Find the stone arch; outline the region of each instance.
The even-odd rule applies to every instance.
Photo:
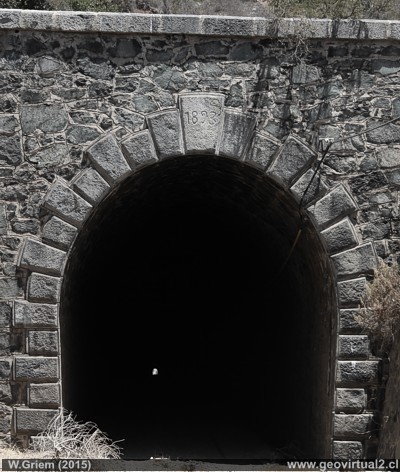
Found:
[[[58,317],[62,279],[68,255],[78,233],[93,210],[112,189],[130,175],[146,166],[172,158],[194,155],[211,155],[242,162],[267,175],[300,203],[322,239],[334,268],[338,291],[338,324],[336,374],[335,414],[331,439],[334,457],[348,456],[349,446],[356,456],[362,454],[362,443],[370,427],[372,415],[364,412],[366,397],[365,389],[378,379],[378,361],[369,360],[368,338],[358,332],[351,320],[351,314],[365,286],[366,274],[370,273],[376,262],[376,254],[373,243],[361,243],[352,219],[358,208],[348,189],[341,184],[330,188],[320,173],[315,171],[317,153],[305,142],[291,134],[282,143],[258,128],[253,115],[225,107],[223,93],[183,93],[178,96],[177,107],[150,114],[146,118],[147,128],[118,139],[113,132],[106,133],[85,151],[90,164],[69,183],[57,178],[47,192],[43,204],[49,215],[43,226],[40,239],[27,238],[20,252],[18,262],[19,267],[28,271],[29,276],[25,301],[15,301],[14,311],[15,325],[39,329],[52,347],[47,351],[35,349],[35,339],[30,342],[29,356],[16,356],[15,361],[15,381],[32,382],[28,396],[29,408],[15,408],[15,432],[20,433],[40,430],[55,411],[34,400],[34,389],[51,391],[58,388],[60,379],[59,340],[55,338],[59,326]]]

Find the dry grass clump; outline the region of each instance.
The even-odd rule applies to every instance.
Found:
[[[398,264],[394,262],[391,266],[381,261],[374,270],[374,277],[371,283],[367,284],[366,293],[362,298],[360,314],[355,316],[356,320],[365,331],[369,334],[372,348],[378,355],[388,354],[392,345],[394,337],[399,330],[400,326],[400,276]]]
[[[66,458],[107,459],[119,459],[121,456],[121,448],[114,442],[92,422],[88,422],[84,423],[77,421],[73,414],[61,409],[59,414],[55,416],[44,431],[33,438],[32,445],[34,452],[47,453],[51,451],[55,457]]]

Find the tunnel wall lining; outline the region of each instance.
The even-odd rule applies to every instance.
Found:
[[[313,175],[317,153],[298,138],[291,136],[281,143],[256,130],[254,118],[250,115],[236,112],[224,106],[224,94],[188,93],[178,95],[178,106],[146,117],[148,129],[132,133],[119,142],[111,131],[99,139],[86,150],[91,163],[70,182],[57,178],[47,192],[43,205],[52,215],[44,225],[42,239],[27,238],[19,255],[18,266],[30,272],[26,300],[15,302],[14,309],[15,323],[36,328],[29,333],[29,356],[15,356],[14,369],[14,381],[31,381],[29,408],[14,408],[15,430],[20,433],[39,430],[56,411],[37,407],[39,390],[43,399],[54,398],[60,377],[59,357],[38,356],[46,345],[51,356],[59,354],[56,332],[61,281],[69,251],[79,230],[93,209],[119,181],[142,167],[170,157],[208,154],[241,161],[259,169],[278,182],[299,202]],[[364,287],[366,274],[375,266],[377,258],[373,243],[360,243],[350,217],[357,211],[357,206],[349,192],[342,184],[328,190],[322,176],[317,173],[304,199],[307,212],[324,240],[336,271],[339,288],[339,304],[342,318],[347,314],[345,307],[354,295],[356,287]],[[362,444],[358,440],[368,434],[373,413],[354,414],[365,401],[365,386],[378,382],[379,360],[368,360],[368,338],[361,334],[340,334],[338,338],[337,384],[337,407],[348,412],[335,414],[333,452],[337,457],[348,453],[348,448],[355,448],[362,455]],[[359,401],[355,408],[354,397]]]

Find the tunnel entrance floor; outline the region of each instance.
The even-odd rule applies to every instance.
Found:
[[[126,458],[161,455],[191,458],[266,459],[294,446],[306,455],[324,457],[323,449],[329,442],[330,415],[332,398],[328,392],[331,339],[330,314],[325,301],[330,299],[325,254],[312,229],[305,228],[291,259],[281,271],[299,227],[299,211],[296,203],[256,170],[235,161],[198,157],[184,160],[174,159],[147,168],[122,182],[117,190],[106,198],[82,230],[70,255],[63,287],[61,314],[62,372],[64,407],[76,414],[79,420],[93,421],[115,441],[121,440]],[[156,377],[151,374],[155,367],[160,372]]]

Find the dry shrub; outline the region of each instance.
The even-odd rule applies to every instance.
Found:
[[[107,459],[119,459],[121,456],[121,448],[114,442],[92,422],[88,422],[84,423],[77,421],[73,415],[64,410],[60,410],[59,414],[55,416],[44,431],[33,438],[33,449],[37,452],[53,452],[55,457],[66,458]]]
[[[398,264],[394,262],[391,266],[381,261],[374,270],[374,278],[367,286],[365,295],[361,298],[361,307],[360,314],[355,316],[356,320],[364,330],[369,334],[372,348],[378,355],[388,354],[392,345],[394,337],[399,330],[400,326],[400,276]]]

